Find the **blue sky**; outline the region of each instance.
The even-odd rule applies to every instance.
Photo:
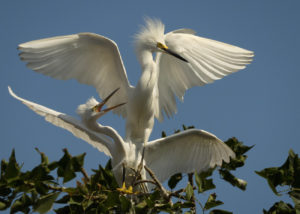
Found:
[[[183,124],[195,126],[213,133],[223,140],[235,136],[247,145],[256,145],[251,151],[245,167],[234,173],[239,177],[248,181],[248,189],[243,192],[223,182],[216,176],[218,198],[226,204],[219,208],[231,210],[235,213],[261,213],[263,208],[269,208],[278,198],[274,197],[266,182],[255,174],[253,170],[260,170],[266,167],[281,165],[285,160],[291,148],[299,154],[300,123],[299,72],[300,27],[299,1],[260,0],[242,1],[231,0],[223,1],[157,1],[129,1],[111,1],[107,3],[96,1],[28,1],[1,1],[0,6],[1,51],[0,76],[1,118],[0,127],[2,139],[1,143],[0,158],[7,159],[14,147],[19,162],[24,162],[24,169],[29,169],[39,163],[39,156],[33,148],[37,147],[47,154],[52,161],[62,156],[62,148],[68,148],[72,155],[87,152],[85,167],[89,170],[107,162],[105,155],[67,132],[48,123],[26,107],[9,96],[7,89],[8,84],[20,96],[62,112],[75,116],[75,108],[92,96],[99,98],[93,87],[79,84],[75,81],[59,81],[36,73],[26,68],[24,63],[19,60],[17,48],[18,44],[32,40],[54,36],[71,34],[81,32],[94,32],[111,38],[118,44],[131,84],[135,85],[141,73],[135,54],[133,44],[133,36],[142,24],[145,16],[160,18],[165,23],[167,32],[184,27],[194,29],[198,35],[236,45],[254,51],[255,55],[253,63],[245,69],[212,84],[191,89],[186,93],[184,103],[178,103],[178,114],[162,123],[156,122],[151,139],[159,138],[162,130],[170,134]],[[124,121],[111,113],[101,118],[101,124],[110,125],[124,135]],[[283,196],[280,200],[287,199]]]

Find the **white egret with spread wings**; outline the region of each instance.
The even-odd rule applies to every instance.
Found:
[[[117,90],[114,91],[100,103],[93,98],[91,98],[84,104],[78,106],[77,112],[81,119],[80,121],[73,117],[19,97],[8,87],[9,93],[38,114],[44,117],[46,121],[69,131],[75,136],[87,142],[91,145],[95,147],[101,152],[103,152],[112,159],[112,165],[114,174],[120,186],[125,181],[130,186],[134,177],[129,169],[124,175],[124,167],[137,170],[138,166],[141,162],[142,152],[139,148],[144,148],[144,159],[142,163],[147,165],[154,172],[158,179],[162,182],[172,175],[179,172],[183,172],[187,173],[197,171],[203,171],[215,166],[220,166],[223,161],[228,162],[231,158],[236,156],[229,147],[214,135],[203,130],[193,129],[187,130],[173,135],[148,142],[144,146],[140,143],[136,144],[124,141],[122,137],[111,127],[107,126],[103,126],[96,121],[110,110],[115,109],[123,105],[123,103],[111,107],[106,109],[102,109],[104,104],[107,103]],[[141,170],[142,179],[147,177],[145,170]]]
[[[145,163],[151,167],[159,178],[165,178],[176,172],[183,172],[200,171],[209,166],[220,165],[222,160],[226,161],[235,154],[220,140],[213,135],[204,131],[192,130],[147,143],[153,127],[155,117],[161,122],[165,116],[171,117],[177,111],[175,95],[182,101],[186,90],[194,86],[202,86],[222,78],[227,75],[242,69],[253,60],[253,52],[231,45],[197,36],[193,30],[187,29],[180,29],[164,34],[164,25],[158,20],[147,19],[146,24],[136,36],[135,40],[137,55],[143,72],[136,87],[130,85],[118,48],[115,42],[103,36],[90,33],[81,33],[38,40],[25,43],[19,45],[20,58],[26,62],[28,67],[37,72],[62,80],[75,79],[81,83],[94,86],[102,99],[106,97],[117,88],[120,90],[105,103],[110,108],[126,102],[126,104],[113,109],[114,114],[122,115],[126,120],[126,135],[122,144],[124,148],[127,163],[135,169],[141,159],[143,147],[146,142]],[[79,138],[87,138],[79,136],[75,134]],[[101,133],[102,129],[96,131]],[[108,150],[99,149],[104,152]]]

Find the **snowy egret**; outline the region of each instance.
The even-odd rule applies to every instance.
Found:
[[[151,141],[145,144],[145,154],[143,164],[148,166],[155,174],[158,179],[162,182],[172,175],[180,172],[185,173],[206,171],[209,167],[220,166],[223,161],[228,162],[231,156],[234,159],[235,155],[229,147],[214,135],[203,130],[194,129],[191,129],[163,138]],[[20,101],[38,114],[44,117],[46,121],[69,131],[75,136],[87,142],[102,152],[111,157],[113,170],[115,176],[119,185],[122,186],[123,174],[123,166],[130,168],[137,169],[141,159],[141,154],[139,148],[139,144],[132,144],[123,140],[121,136],[111,127],[102,125],[96,122],[97,119],[110,110],[119,107],[121,104],[102,110],[102,106],[107,102],[110,97],[99,103],[93,98],[89,99],[86,104],[80,105],[77,110],[78,115],[81,117],[81,121],[67,115],[19,97],[9,88],[9,94]],[[125,178],[126,184],[130,185],[133,179],[130,175],[130,170],[127,170]],[[144,180],[147,176],[144,168],[141,173]]]
[[[75,79],[81,83],[94,86],[102,99],[115,89],[120,88],[119,92],[106,103],[108,107],[114,106],[125,101],[127,104],[115,109],[114,112],[126,118],[126,141],[134,144],[147,142],[152,131],[155,116],[161,122],[165,115],[169,117],[177,112],[175,94],[182,102],[185,91],[194,86],[201,86],[219,79],[227,75],[242,69],[253,60],[253,52],[234,46],[220,42],[196,36],[194,31],[189,29],[180,29],[164,34],[164,25],[158,20],[146,19],[146,24],[135,37],[137,55],[143,71],[140,79],[136,87],[130,85],[118,48],[115,42],[103,36],[90,33],[82,33],[71,35],[48,38],[19,44],[20,58],[26,62],[28,67],[40,73],[62,80]],[[154,60],[153,53],[157,53]]]

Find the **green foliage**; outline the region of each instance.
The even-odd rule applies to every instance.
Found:
[[[214,193],[210,195],[206,203],[205,204],[204,209],[207,210],[209,209],[223,204],[223,202],[218,200],[216,200],[217,195]]]
[[[283,165],[279,167],[273,167],[264,169],[260,171],[256,171],[256,173],[266,179],[270,187],[274,193],[278,196],[282,195],[284,193],[288,194],[292,199],[294,203],[294,207],[291,205],[282,201],[275,203],[268,211],[264,210],[264,214],[274,214],[285,213],[289,214],[300,213],[300,160],[297,155],[290,149],[289,154],[287,159]],[[278,186],[285,187],[286,190],[281,192],[277,189]]]
[[[233,213],[228,211],[216,209],[214,210],[213,210],[208,214],[231,214]]]
[[[187,187],[185,188],[186,196],[184,197],[188,200],[192,200],[190,199],[194,196],[194,192],[193,187],[188,181]]]
[[[242,190],[246,190],[247,182],[241,179],[236,178],[230,171],[236,170],[237,168],[242,167],[243,167],[248,156],[244,154],[247,152],[254,147],[252,146],[248,147],[250,146],[242,145],[244,144],[240,141],[239,141],[234,137],[229,139],[224,143],[226,144],[235,152],[236,156],[233,160],[232,158],[229,163],[223,163],[221,169],[219,169],[219,173],[224,180],[230,183],[230,184],[239,188]]]
[[[59,196],[60,192],[54,192],[49,194],[48,194],[39,198],[34,206],[34,210],[35,212],[44,213],[48,212],[52,207],[53,204],[57,198]],[[28,199],[30,200],[29,196]]]
[[[282,201],[278,201],[280,202],[276,202],[268,211],[264,210],[263,211],[264,214],[296,214],[296,212],[292,205],[286,203]]]
[[[195,179],[198,189],[198,193],[202,193],[208,190],[214,189],[217,187],[213,184],[213,180],[210,178],[211,179],[207,179],[207,177],[210,177],[215,169],[209,169],[208,171],[199,173],[195,173]]]
[[[176,173],[175,175],[171,176],[171,177],[168,182],[168,184],[169,188],[174,189],[178,183],[179,182],[182,180],[182,173]]]

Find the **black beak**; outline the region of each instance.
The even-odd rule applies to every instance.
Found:
[[[162,50],[163,50],[167,53],[179,59],[188,63],[188,61],[184,58],[176,53],[170,50],[171,49],[162,48]]]

